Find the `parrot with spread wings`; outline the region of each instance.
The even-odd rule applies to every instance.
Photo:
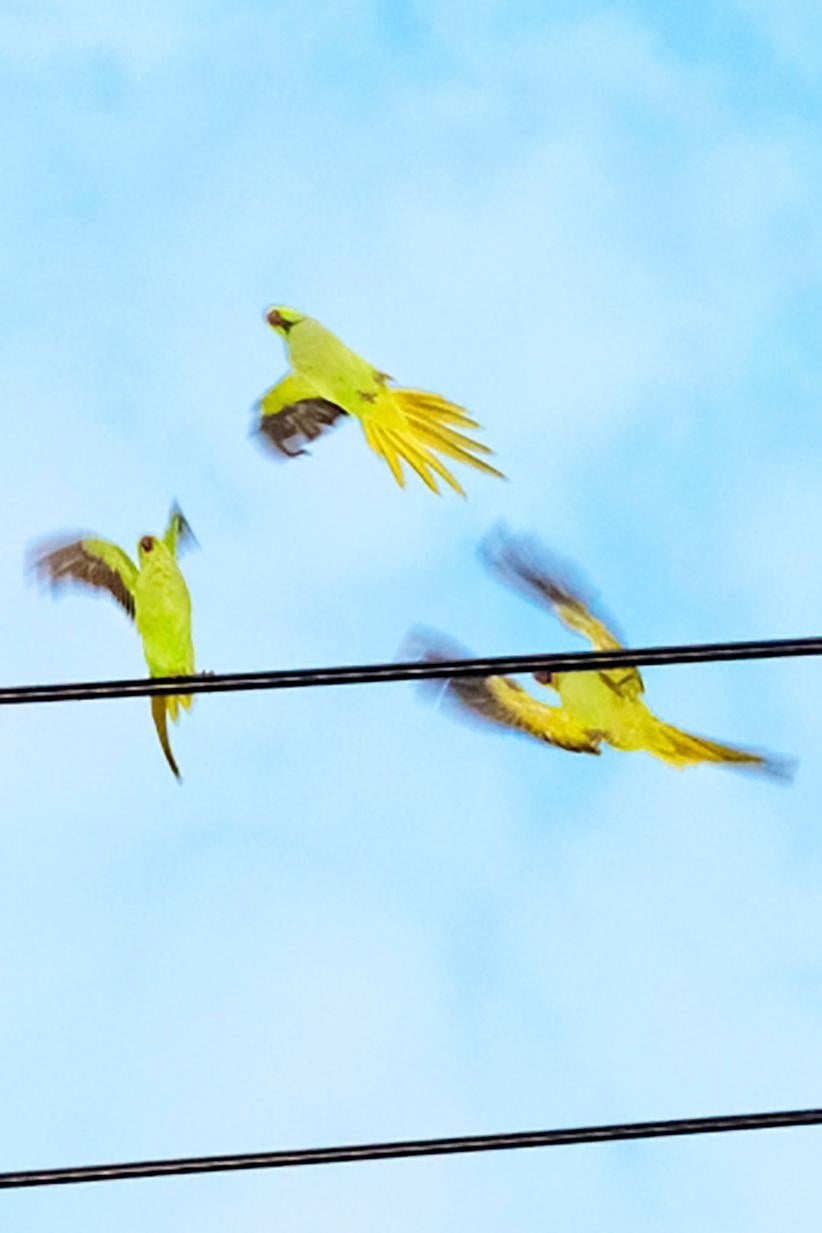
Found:
[[[303,443],[313,441],[345,415],[359,420],[368,445],[386,462],[399,486],[405,487],[404,463],[408,465],[434,493],[439,492],[436,476],[462,496],[465,491],[438,456],[443,455],[500,478],[502,474],[482,458],[493,452],[458,429],[480,427],[463,409],[433,393],[392,386],[389,377],[349,349],[317,320],[284,306],[269,308],[265,316],[270,326],[284,338],[292,370],[261,397],[256,408],[259,413],[258,430],[266,442],[287,458],[306,453]]]
[[[448,678],[445,691],[471,712],[485,720],[572,752],[599,755],[602,743],[624,751],[644,751],[680,769],[704,762],[765,771],[782,779],[791,776],[792,763],[730,746],[681,730],[659,719],[644,702],[644,683],[637,667],[600,671],[535,672],[534,679],[558,693],[560,706],[536,699],[515,680],[507,676]],[[482,554],[489,569],[502,581],[552,612],[566,627],[588,639],[594,650],[614,650],[623,646],[605,619],[598,615],[584,585],[573,576],[567,565],[558,562],[532,542],[509,536],[501,528],[483,545]],[[463,653],[459,647],[429,635],[416,635],[426,661],[435,662],[459,658]]]
[[[71,582],[108,591],[134,621],[142,639],[144,654],[151,678],[193,675],[195,661],[191,633],[191,604],[188,589],[177,561],[178,547],[195,539],[180,509],[174,505],[163,538],[145,534],[137,544],[137,565],[123,549],[109,541],[92,536],[66,541],[43,542],[34,550],[32,563],[37,574],[55,589]],[[179,781],[180,773],[170,746],[167,727],[167,714],[176,722],[180,706],[190,710],[191,695],[151,696],[151,710],[161,747],[173,774]]]

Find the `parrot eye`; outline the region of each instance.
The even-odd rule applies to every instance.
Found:
[[[292,323],[285,320],[285,319],[277,309],[273,308],[268,311],[266,315],[268,323],[275,329],[280,328],[287,332],[290,330]]]
[[[148,553],[152,551],[154,544],[153,538],[150,536],[144,536],[140,542],[140,546],[143,551]]]

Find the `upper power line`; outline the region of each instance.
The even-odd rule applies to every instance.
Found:
[[[432,662],[426,660],[319,668],[285,669],[235,673],[214,673],[168,678],[144,678],[4,687],[0,688],[0,705],[24,704],[166,695],[319,687],[396,682],[438,678],[477,677],[537,672],[599,671],[618,668],[816,656],[822,655],[822,637],[694,644],[601,651],[451,659]]]

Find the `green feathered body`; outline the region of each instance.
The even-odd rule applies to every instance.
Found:
[[[370,364],[351,350],[317,320],[306,316],[290,329],[287,339],[288,351],[294,370],[309,381],[321,396],[337,404],[350,414],[360,415],[367,404],[373,401],[385,386],[385,377]]]
[[[141,566],[135,582],[135,621],[143,642],[144,653],[151,676],[192,675],[196,669],[191,632],[191,603],[187,586],[174,556],[163,541],[155,540],[151,553],[141,552]]]
[[[152,677],[191,675],[196,671],[191,633],[191,604],[188,589],[176,560],[177,540],[181,525],[181,516],[173,515],[163,540],[151,536],[143,537],[138,546],[140,568],[134,586],[134,610],[135,622],[142,639],[145,659]],[[159,740],[172,771],[179,779],[179,771],[169,744],[166,715],[176,722],[180,706],[190,710],[192,699],[190,694],[151,697],[151,709]]]

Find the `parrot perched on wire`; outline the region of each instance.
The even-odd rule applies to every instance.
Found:
[[[191,603],[188,589],[177,562],[178,547],[195,540],[183,513],[174,505],[164,537],[144,535],[137,544],[137,566],[122,548],[108,541],[92,536],[66,541],[43,542],[34,549],[32,564],[39,576],[55,588],[71,581],[107,590],[135,622],[143,643],[144,655],[151,677],[191,676],[196,668],[191,632]],[[170,746],[167,727],[167,713],[176,723],[180,706],[190,709],[191,695],[151,696],[151,710],[161,747],[172,771],[179,781],[180,773]]]
[[[448,678],[445,691],[465,707],[486,720],[572,752],[599,755],[602,743],[624,751],[642,750],[680,769],[706,762],[764,771],[783,779],[791,776],[793,765],[790,761],[744,750],[683,731],[659,719],[643,701],[644,685],[638,668],[628,667],[605,671],[534,672],[535,680],[559,694],[559,706],[538,700],[510,676]],[[504,582],[550,610],[565,626],[587,638],[595,650],[614,650],[623,646],[604,619],[596,615],[584,587],[567,570],[531,542],[512,538],[501,529],[483,545],[482,554],[488,567]],[[464,652],[453,644],[419,633],[415,639],[429,663],[460,657]]]
[[[387,463],[398,485],[406,485],[402,463],[409,465],[432,491],[438,492],[437,476],[462,496],[463,489],[438,456],[443,455],[502,478],[501,473],[477,455],[490,455],[493,451],[457,430],[463,428],[474,429],[480,426],[459,407],[435,394],[390,385],[390,378],[344,345],[339,339],[316,320],[285,306],[268,308],[267,323],[285,339],[292,370],[260,398],[258,430],[275,449],[289,458],[304,453],[303,443],[313,441],[345,414],[359,419],[368,445]]]

